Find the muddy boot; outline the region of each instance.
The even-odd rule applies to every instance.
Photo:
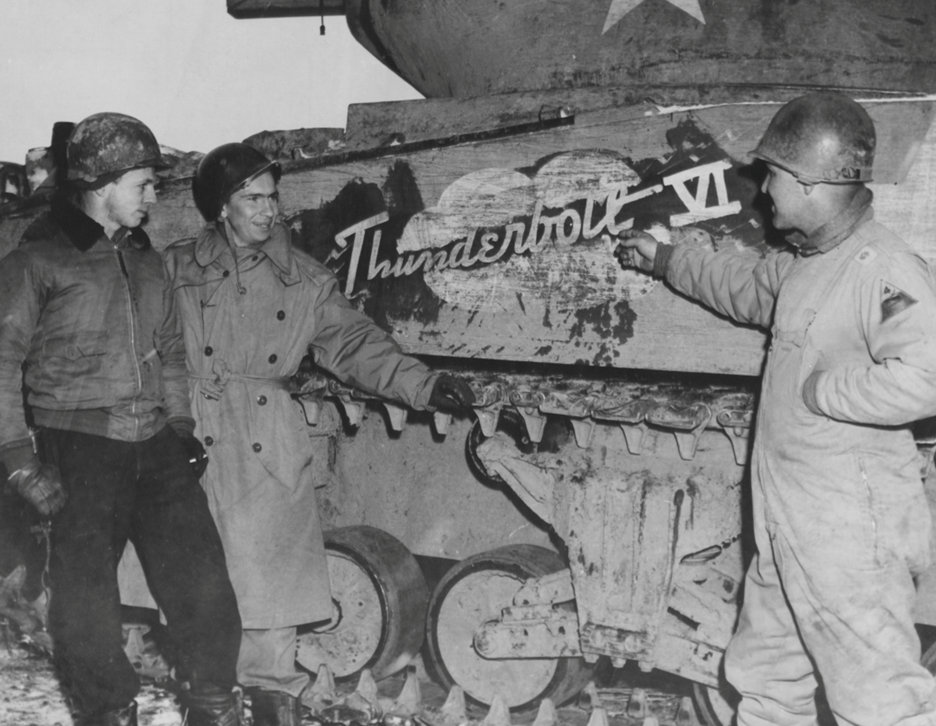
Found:
[[[253,688],[248,691],[251,698],[251,710],[253,717],[253,726],[301,726],[300,700],[284,692],[264,690],[259,688]]]
[[[79,722],[84,726],[137,726],[137,705],[136,701],[132,701],[129,705],[121,709],[106,712],[97,716],[89,717],[84,720]]]
[[[197,690],[190,691],[184,698],[184,704],[187,710],[185,723],[189,726],[242,726],[244,722],[238,700],[233,692],[208,684],[200,684]]]

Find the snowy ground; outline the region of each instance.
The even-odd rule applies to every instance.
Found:
[[[0,726],[76,726],[66,698],[60,689],[48,658],[0,635]],[[183,719],[174,696],[167,690],[150,683],[145,684],[138,698],[140,726],[183,726]],[[608,726],[638,726],[644,721],[629,718],[625,715],[634,684],[623,683],[619,677],[595,691],[606,713]],[[433,683],[421,680],[421,694],[426,711],[419,720],[426,726],[439,726],[431,716],[441,706],[446,694]],[[559,726],[586,726],[592,707],[586,695],[577,702],[559,709]],[[676,693],[650,690],[649,696],[657,714],[662,716],[660,726],[672,724],[679,698]],[[398,676],[379,683],[382,697],[395,698],[403,688],[403,677]],[[477,726],[486,714],[469,712],[470,726]],[[524,717],[513,717],[512,722],[518,726],[531,723],[534,713]],[[307,724],[322,723],[309,718]]]
[[[60,688],[47,657],[8,640],[0,643],[0,723],[4,726],[73,726],[74,722],[67,700]],[[182,717],[172,694],[153,685],[145,685],[138,699],[140,726],[182,726]]]

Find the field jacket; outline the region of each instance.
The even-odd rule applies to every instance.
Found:
[[[124,441],[141,441],[157,433],[170,418],[191,419],[186,374],[183,336],[163,259],[151,246],[143,229],[121,229],[109,240],[101,226],[62,198],[56,198],[49,212],[36,220],[26,231],[19,247],[0,260],[0,455],[10,467],[31,451],[22,393],[25,382],[31,412],[37,425],[82,432]]]

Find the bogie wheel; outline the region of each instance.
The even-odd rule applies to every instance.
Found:
[[[719,688],[706,686],[698,683],[693,683],[693,702],[700,721],[704,726],[728,726],[732,724],[739,697],[730,685],[723,681]]]
[[[557,705],[567,701],[581,691],[591,678],[594,668],[580,658],[518,659],[487,659],[480,656],[473,647],[474,632],[484,623],[499,617],[503,608],[512,605],[513,596],[527,580],[565,569],[565,564],[557,553],[532,545],[512,545],[472,556],[456,564],[438,584],[430,600],[426,640],[431,667],[446,689],[458,684],[464,691],[469,701],[486,706],[491,704],[496,694],[500,693],[511,710],[517,712],[535,708],[547,696]]]
[[[370,669],[376,679],[387,677],[405,667],[421,649],[429,593],[423,574],[411,553],[400,541],[382,530],[367,526],[351,526],[325,532],[324,536],[330,584],[337,615],[330,623],[300,627],[297,661],[315,674],[324,663],[337,679],[354,679],[365,669]]]

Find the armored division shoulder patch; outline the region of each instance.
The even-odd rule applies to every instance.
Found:
[[[882,323],[906,309],[917,303],[916,299],[887,281],[882,280],[881,301]]]

